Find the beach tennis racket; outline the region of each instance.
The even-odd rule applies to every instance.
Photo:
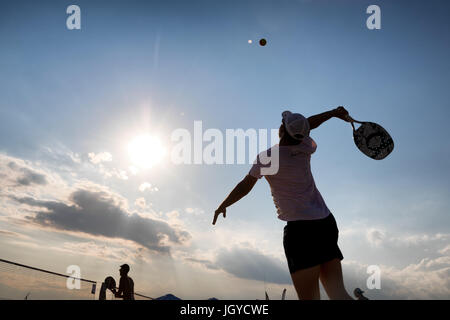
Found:
[[[382,127],[378,124],[371,122],[365,122],[357,121],[352,118],[348,115],[348,120],[351,124],[353,129],[353,134],[354,142],[358,149],[363,153],[369,157],[376,160],[381,160],[385,158],[393,151],[394,147],[394,142],[392,138],[388,132]],[[360,124],[359,128],[355,129],[355,123]]]

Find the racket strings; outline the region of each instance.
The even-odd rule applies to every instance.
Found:
[[[375,123],[365,122],[356,130],[354,130],[354,139],[355,143],[360,150],[365,154],[373,159],[380,160],[384,158],[392,152],[394,144],[392,139],[385,129]]]

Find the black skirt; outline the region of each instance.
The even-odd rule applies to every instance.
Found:
[[[305,220],[289,221],[284,228],[284,234],[283,243],[289,269],[291,274],[299,270],[308,268],[319,265],[336,258],[342,260],[343,256],[338,246],[338,228],[334,216],[330,213],[326,218],[315,220]]]

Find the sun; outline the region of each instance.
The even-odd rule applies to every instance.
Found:
[[[135,137],[128,145],[128,152],[131,162],[137,167],[145,169],[148,169],[156,165],[162,161],[166,153],[166,150],[158,137],[148,134],[144,134]]]

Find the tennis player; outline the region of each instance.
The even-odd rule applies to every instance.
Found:
[[[348,111],[341,106],[332,110],[306,118],[300,114],[287,111],[282,113],[282,123],[279,129],[280,143],[266,151],[268,156],[275,152],[279,152],[279,168],[277,174],[263,175],[260,171],[266,166],[260,161],[261,153],[257,158],[249,173],[232,191],[215,212],[213,226],[221,213],[226,218],[226,208],[238,201],[250,192],[257,180],[264,176],[270,185],[272,195],[279,219],[287,222],[284,231],[283,243],[288,266],[299,299],[312,300],[320,299],[319,280],[320,280],[329,298],[343,300],[352,299],[344,287],[341,263],[343,256],[338,246],[338,228],[334,217],[326,205],[319,191],[316,187],[310,168],[310,160],[317,147],[316,143],[310,136],[310,130],[317,128],[324,122],[334,117],[349,122]]]

